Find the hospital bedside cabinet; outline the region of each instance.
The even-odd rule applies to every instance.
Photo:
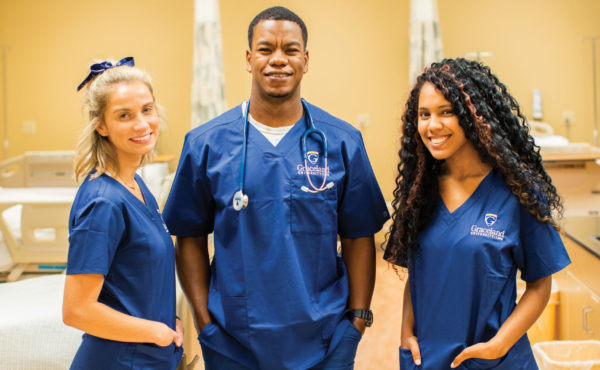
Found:
[[[586,250],[569,238],[563,238],[572,261],[571,265],[555,275],[560,287],[559,326],[559,340],[575,340],[600,339],[600,259]]]

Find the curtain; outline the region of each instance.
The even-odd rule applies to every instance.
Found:
[[[409,30],[410,35],[409,58],[409,82],[411,86],[415,81],[417,76],[421,74],[425,67],[429,66],[433,62],[443,60],[443,51],[439,23],[437,4],[437,0],[411,0]]]
[[[224,93],[224,78],[221,33],[218,0],[195,0],[194,19],[194,49],[192,99],[192,128],[202,124],[224,112],[226,105]]]

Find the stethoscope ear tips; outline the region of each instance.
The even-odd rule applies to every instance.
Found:
[[[324,190],[331,189],[334,185],[334,183],[332,182],[328,182],[325,187],[313,190],[308,188],[307,186],[301,186],[301,190],[305,192],[313,193],[317,193]]]
[[[239,190],[234,194],[233,201],[233,206],[234,210],[239,211],[243,210],[242,209],[247,207],[249,200],[248,196],[244,194],[243,194],[241,190]]]

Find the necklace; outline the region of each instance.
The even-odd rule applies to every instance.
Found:
[[[128,188],[135,191],[136,189],[136,185],[137,183],[134,178],[133,183],[133,185],[131,185],[127,184],[125,180],[119,176],[116,177],[121,180],[120,182]]]

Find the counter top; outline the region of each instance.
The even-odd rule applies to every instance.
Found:
[[[568,237],[569,237],[575,241],[598,258],[600,258],[600,217],[596,216],[581,216],[579,217],[569,217],[562,220],[561,225]]]

